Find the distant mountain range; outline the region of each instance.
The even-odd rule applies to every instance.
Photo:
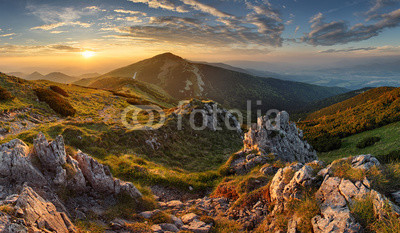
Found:
[[[90,73],[81,75],[76,77],[74,76],[67,75],[63,73],[59,72],[54,72],[44,75],[38,72],[34,72],[30,74],[26,74],[21,72],[11,72],[7,74],[9,75],[19,77],[28,80],[46,80],[61,83],[72,83],[84,78],[92,78],[100,76],[102,74],[94,73]]]
[[[253,101],[253,107],[256,107],[256,100],[261,100],[262,110],[275,109],[281,109],[292,110],[297,109],[308,103],[349,91],[347,89],[334,87],[325,87],[297,82],[288,81],[272,78],[259,77],[238,68],[218,63],[216,64],[192,62],[170,53],[165,53],[112,71],[96,78],[87,78],[74,83],[81,85],[91,86],[95,83],[95,87],[109,89],[106,82],[99,81],[103,79],[118,78],[125,83],[125,80],[119,78],[134,79],[155,85],[163,89],[167,93],[178,100],[194,98],[215,100],[227,107],[233,108],[246,109],[247,100]],[[121,90],[121,85],[117,87]]]

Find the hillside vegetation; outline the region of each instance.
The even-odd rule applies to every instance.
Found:
[[[324,153],[319,153],[319,158],[324,161],[329,162],[339,158],[346,157],[356,154],[372,154],[376,156],[381,155],[385,155],[391,152],[396,150],[400,150],[400,140],[398,140],[400,136],[400,122],[396,122],[376,129],[363,132],[358,134],[343,138],[342,141],[342,145],[340,149]],[[358,148],[357,145],[358,144],[366,139],[366,138],[377,137],[381,139],[372,145],[364,148]],[[378,159],[382,159],[378,157]]]
[[[321,138],[337,137],[342,138],[365,131],[374,129],[400,120],[400,88],[383,87],[370,90],[355,97],[333,105],[311,114],[307,118],[307,120],[298,123],[299,127],[303,129],[306,137],[311,141]]]

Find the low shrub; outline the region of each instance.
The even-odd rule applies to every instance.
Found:
[[[49,89],[39,88],[38,88],[34,90],[39,100],[45,102],[57,113],[61,115],[66,117],[69,116],[74,116],[76,113],[76,111],[69,102],[64,99],[55,92]]]
[[[65,97],[69,97],[69,94],[64,90],[58,86],[52,85],[51,84],[50,89],[59,94]]]
[[[361,149],[374,145],[375,143],[380,141],[382,139],[379,137],[368,137],[366,138],[365,138],[358,142],[356,146],[357,148]]]
[[[11,93],[7,90],[1,87],[0,88],[0,101],[4,101],[11,100],[14,98]]]
[[[149,226],[147,224],[143,223],[132,223],[130,224],[125,224],[125,228],[129,231],[127,232],[136,233],[151,233],[153,232]]]
[[[341,147],[342,143],[342,142],[340,138],[338,137],[334,137],[329,135],[325,135],[325,136],[318,137],[308,142],[313,146],[313,148],[319,152],[327,152],[342,148]]]
[[[129,98],[125,100],[127,101],[127,102],[132,105],[147,105],[152,103],[149,101],[138,98]]]
[[[169,223],[173,223],[172,216],[162,211],[161,211],[152,215],[150,219],[149,220],[152,224],[156,224]]]

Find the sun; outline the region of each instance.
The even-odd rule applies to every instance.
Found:
[[[84,58],[90,58],[96,55],[96,52],[87,50],[86,50],[81,53]]]

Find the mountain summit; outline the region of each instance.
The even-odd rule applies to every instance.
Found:
[[[92,83],[101,79],[108,78],[127,78],[145,82],[156,85],[173,97],[179,100],[194,98],[205,99],[211,99],[223,104],[227,107],[234,108],[246,109],[247,100],[262,100],[263,110],[274,108],[279,109],[293,110],[307,103],[343,93],[347,89],[339,88],[330,88],[296,82],[287,81],[271,78],[264,78],[241,72],[238,70],[229,69],[206,63],[192,62],[171,53],[165,53],[153,57],[112,71],[103,75],[96,79],[92,80]],[[110,88],[106,86],[99,88]]]

